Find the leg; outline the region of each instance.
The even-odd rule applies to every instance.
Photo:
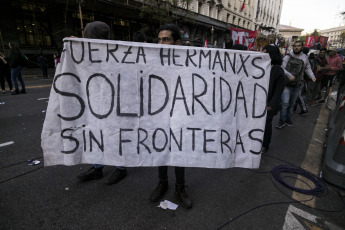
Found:
[[[22,67],[20,67],[18,74],[18,78],[20,82],[22,87],[22,91],[20,92],[25,93],[26,93],[26,90],[24,81],[22,75]]]
[[[11,79],[11,73],[10,72],[6,72],[5,75],[6,80],[11,91],[13,91],[13,87]]]
[[[0,73],[0,80],[1,88],[4,92],[5,90],[5,73]]]
[[[192,202],[189,198],[187,193],[185,185],[184,176],[185,168],[183,167],[175,167],[175,174],[176,178],[175,193],[176,197],[179,199],[182,204],[183,207],[188,209],[192,207]]]
[[[263,142],[262,146],[265,150],[266,152],[269,148],[270,142],[271,142],[272,132],[272,121],[274,116],[274,112],[272,111],[268,111],[267,114],[265,128]]]
[[[82,181],[87,181],[95,179],[99,179],[103,177],[103,171],[104,165],[98,164],[94,164],[92,167],[85,172],[84,172],[79,175],[78,174],[78,179]]]
[[[14,85],[15,89],[15,94],[19,94],[19,90],[17,80],[17,67],[13,68],[11,68],[11,80]]]
[[[291,123],[291,125],[287,124],[290,126],[292,126],[292,119],[293,109],[293,105],[294,105],[299,94],[300,90],[299,86],[297,86],[295,87],[290,89],[291,93],[290,92],[289,104],[286,116],[286,121],[287,123]]]
[[[288,87],[286,86],[281,96],[281,104],[282,110],[280,112],[280,121],[285,122],[286,120],[288,110],[289,106],[290,91],[290,87]],[[293,108],[293,105],[292,106]]]
[[[158,166],[159,178],[159,182],[157,186],[153,191],[151,194],[150,199],[151,201],[156,202],[160,200],[167,191],[169,187],[168,184],[168,167],[166,166],[160,166],[159,168]]]

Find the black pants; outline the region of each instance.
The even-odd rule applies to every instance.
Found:
[[[47,67],[42,67],[42,71],[43,75],[44,78],[48,78]]]
[[[274,115],[275,117],[275,112],[271,111],[268,111],[267,114],[265,128],[263,143],[263,147],[267,149],[268,151],[271,140],[272,134],[272,122]]]
[[[7,82],[10,89],[11,91],[13,88],[13,87],[11,79],[11,72],[9,71],[1,71],[0,74],[0,82],[2,90],[5,90],[5,78]]]
[[[176,183],[179,184],[184,184],[184,177],[185,167],[175,167],[175,171]],[[159,180],[168,180],[168,166],[162,166],[158,167],[159,176]]]

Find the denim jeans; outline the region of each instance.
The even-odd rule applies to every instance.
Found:
[[[294,86],[296,87],[285,86],[284,90],[281,96],[281,105],[282,109],[280,112],[280,121],[284,122],[289,121],[291,121],[293,110],[294,105],[299,94],[300,90],[300,86],[298,85]]]
[[[18,67],[11,68],[11,79],[17,93],[19,92],[18,84],[17,82],[17,78],[20,82],[22,87],[22,91],[23,91],[27,90],[25,89],[25,85],[24,81],[22,77],[22,67],[20,66],[16,66]]]

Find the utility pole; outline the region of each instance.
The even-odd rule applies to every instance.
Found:
[[[79,7],[79,12],[80,20],[81,28],[82,38],[84,38],[84,34],[83,19],[81,7],[81,2],[84,0],[77,0]]]

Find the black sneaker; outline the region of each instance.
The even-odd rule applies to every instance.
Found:
[[[281,121],[279,121],[279,123],[275,126],[277,129],[281,129],[285,126],[285,122]]]
[[[177,198],[181,201],[183,207],[187,209],[192,208],[192,202],[189,198],[187,193],[185,189],[185,185],[183,184],[177,184],[176,182],[175,189],[175,194]]]
[[[108,179],[107,184],[110,185],[114,184],[118,182],[127,176],[127,169],[122,169],[116,168],[116,170],[110,175]]]
[[[103,177],[103,167],[99,168],[96,168],[92,166],[89,170],[85,172],[80,174],[78,177],[81,181],[88,181],[94,179],[99,179]]]
[[[26,94],[28,92],[25,90],[21,90],[21,94]]]
[[[308,110],[303,110],[298,114],[301,115],[307,115],[308,114]]]
[[[153,191],[151,194],[150,199],[152,202],[156,202],[160,200],[167,191],[169,187],[168,185],[168,181],[166,180],[167,181],[162,181],[160,180],[158,185]]]
[[[287,126],[292,127],[294,126],[293,122],[291,120],[287,120],[286,123]]]

